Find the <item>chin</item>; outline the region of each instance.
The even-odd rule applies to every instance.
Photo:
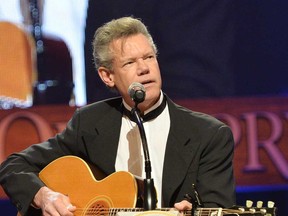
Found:
[[[155,101],[155,102],[159,99],[160,95],[160,90],[155,90],[151,91],[146,91],[146,96],[145,100],[150,101]]]

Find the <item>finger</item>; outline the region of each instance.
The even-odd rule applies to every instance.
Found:
[[[64,203],[66,205],[66,209],[70,211],[70,212],[74,212],[76,209],[76,205],[75,207],[72,203],[71,205],[70,198],[67,196],[65,196]]]
[[[59,215],[67,216],[71,216],[74,214],[68,209],[71,208],[68,204],[68,206],[64,205],[57,205],[56,209],[57,207],[57,213],[58,211]]]
[[[76,206],[75,206],[71,204],[70,204],[67,206],[66,207],[70,212],[74,212],[76,210]]]
[[[184,200],[180,202],[174,204],[174,207],[179,211],[187,210],[191,210],[192,208],[192,204],[186,200]]]
[[[65,201],[57,203],[57,207],[56,205],[57,211],[61,214],[59,215],[72,216],[73,214],[72,212],[76,210],[76,207],[74,206],[69,202],[68,203],[66,198]]]
[[[60,215],[53,205],[46,205],[44,209],[42,211],[42,215],[45,216],[60,216]]]
[[[69,216],[74,215],[66,208],[71,204],[68,197],[60,193],[56,192],[52,192],[49,197],[45,207],[44,209],[47,214],[47,215],[56,216],[65,215]]]

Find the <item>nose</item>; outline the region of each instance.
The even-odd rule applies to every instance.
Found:
[[[143,75],[149,73],[149,68],[147,64],[144,59],[140,58],[142,59],[138,59],[137,64],[137,74],[139,75]]]

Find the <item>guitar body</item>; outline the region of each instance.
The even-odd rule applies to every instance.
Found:
[[[138,195],[141,199],[142,194],[138,192],[138,187],[140,192],[143,186],[131,173],[123,171],[116,172],[106,177],[102,172],[95,167],[89,166],[85,161],[78,157],[74,156],[64,156],[53,161],[44,168],[39,174],[40,179],[51,189],[55,191],[69,196],[71,203],[76,206],[75,216],[108,216],[112,215],[127,216],[157,216],[163,215],[168,216],[173,216],[178,215],[178,211],[171,211],[171,208],[158,209],[151,211],[145,211],[141,208],[135,208],[136,204],[138,204]],[[216,208],[195,208],[195,215],[200,216],[276,216],[276,207],[262,208],[244,208],[240,206],[236,206],[228,209]],[[41,210],[39,209],[29,208],[33,212],[28,212],[27,215],[32,216],[41,216]],[[184,215],[191,216],[191,211],[186,211]],[[19,212],[16,216],[22,216]]]
[[[135,207],[137,200],[137,181],[131,173],[123,171],[116,172],[101,180],[95,179],[92,169],[89,166],[85,161],[78,157],[72,156],[65,156],[55,160],[48,165],[40,172],[39,177],[47,186],[53,190],[69,196],[72,203],[74,205],[81,211],[76,211],[76,215],[87,215],[92,212],[94,216],[99,211],[110,208],[131,208]]]

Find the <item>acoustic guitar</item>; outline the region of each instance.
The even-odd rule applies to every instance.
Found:
[[[178,212],[170,208],[163,208],[150,211],[145,211],[141,208],[135,208],[139,194],[139,182],[131,173],[123,171],[116,172],[106,177],[97,167],[93,167],[80,158],[75,156],[64,156],[53,161],[49,164],[40,172],[39,177],[47,186],[53,190],[69,196],[71,201],[77,208],[73,215],[78,216],[108,216],[112,215],[121,216],[128,216],[132,215],[143,216],[170,215],[168,216],[178,215]],[[236,206],[228,209],[220,208],[197,208],[194,212],[188,211],[183,214],[185,215],[206,216],[229,216],[237,215],[248,216],[275,216],[276,208],[272,207],[268,208],[245,208]]]

